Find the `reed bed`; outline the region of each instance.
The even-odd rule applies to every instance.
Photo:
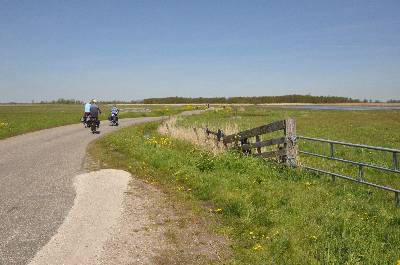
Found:
[[[222,142],[217,141],[216,136],[211,134],[207,134],[206,129],[207,126],[205,125],[199,127],[189,126],[185,127],[179,126],[177,124],[179,117],[171,117],[171,118],[162,123],[158,128],[158,132],[163,135],[169,136],[169,137],[177,139],[185,140],[205,150],[210,151],[215,154],[218,154],[226,151],[226,148]],[[227,123],[222,129],[225,135],[236,133],[240,130],[236,123]]]

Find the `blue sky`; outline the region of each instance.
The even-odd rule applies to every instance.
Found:
[[[34,1],[0,0],[0,102],[12,101],[49,100],[62,97],[67,98],[86,99],[90,98],[131,100],[149,97],[180,96],[247,96],[295,94],[333,95],[384,100],[394,98],[400,99],[400,1],[187,1]]]

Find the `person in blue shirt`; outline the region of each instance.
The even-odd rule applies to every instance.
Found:
[[[86,115],[90,114],[90,110],[91,102],[87,102],[84,106],[84,110],[85,114],[88,114]]]
[[[83,116],[81,120],[82,122],[85,126],[86,128],[87,126],[87,124],[86,124],[89,114],[90,116],[90,111],[91,103],[92,101],[88,102],[84,105],[84,112]]]

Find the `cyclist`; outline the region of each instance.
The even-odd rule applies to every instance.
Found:
[[[87,126],[87,121],[89,114],[90,116],[90,111],[91,103],[93,101],[87,102],[84,106],[84,111],[83,116],[81,120],[83,124],[84,124],[86,128]]]
[[[101,111],[97,104],[97,100],[95,99],[93,99],[90,108],[90,115],[91,119],[92,119],[96,122],[96,126],[99,127],[100,123],[99,119],[98,118],[99,114],[101,114]]]

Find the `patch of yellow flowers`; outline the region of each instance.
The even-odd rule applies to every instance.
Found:
[[[5,122],[0,122],[0,129],[3,128],[9,127],[8,126],[9,124]]]
[[[145,140],[145,144],[152,145],[156,147],[170,147],[172,144],[172,142],[170,138],[166,137],[160,137],[152,136],[154,137],[146,138]]]
[[[195,107],[191,105],[188,105],[184,107],[184,109],[190,111],[190,110],[194,110],[195,108]]]
[[[252,249],[255,251],[259,251],[263,250],[263,246],[260,244],[256,244]]]

